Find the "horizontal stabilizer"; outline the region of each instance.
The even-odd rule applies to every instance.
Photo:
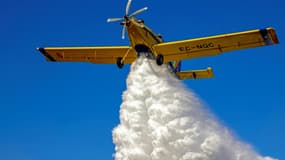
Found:
[[[211,67],[206,68],[208,69],[200,70],[196,70],[186,71],[180,72],[176,72],[176,77],[177,75],[178,79],[182,80],[189,79],[207,78],[210,78],[214,77],[213,72]]]

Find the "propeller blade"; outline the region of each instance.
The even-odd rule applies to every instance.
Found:
[[[124,25],[122,29],[122,39],[125,39],[126,26]]]
[[[148,7],[144,7],[144,8],[138,10],[132,13],[129,17],[132,17],[145,11],[149,8]]]
[[[121,21],[125,18],[109,18],[108,17],[107,22],[114,22]]]
[[[132,0],[128,0],[126,7],[126,17],[129,13],[130,7]]]

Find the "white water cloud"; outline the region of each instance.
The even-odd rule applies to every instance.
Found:
[[[201,102],[192,91],[183,86],[183,84],[169,73],[167,66],[157,66],[154,61],[141,57],[132,66],[127,81],[127,88],[123,95],[123,101],[120,108],[120,123],[113,131],[113,140],[115,144],[115,152],[114,156],[116,160],[219,160],[223,159],[228,160],[274,160],[273,158],[261,156],[252,149],[251,146],[240,141],[231,134],[227,128],[223,126],[206,110]]]

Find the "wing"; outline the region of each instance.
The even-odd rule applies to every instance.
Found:
[[[253,30],[242,32],[233,33],[201,38],[186,40],[178,41],[163,43],[158,44],[153,46],[154,51],[158,54],[163,54],[165,62],[175,60],[179,60],[195,58],[214,55],[221,54],[219,53],[230,51],[242,49],[255,47],[268,45],[279,44],[278,39],[276,34],[273,28],[268,28],[264,29],[258,30]]]
[[[87,62],[103,64],[116,64],[118,56],[119,57],[123,57],[126,55],[124,62],[125,64],[129,64],[133,62],[136,58],[136,54],[133,48],[132,48],[128,46],[111,46],[109,47],[74,47],[52,48],[37,48],[46,58],[48,61],[65,62]]]

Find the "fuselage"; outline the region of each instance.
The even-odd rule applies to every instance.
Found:
[[[155,34],[150,28],[145,25],[143,20],[139,20],[134,18],[135,17],[130,17],[132,18],[129,18],[125,21],[128,34],[131,46],[135,49],[138,57],[142,54],[145,54],[146,57],[153,59],[157,59],[158,54],[159,55],[153,48],[154,45],[163,42],[162,36],[158,34]],[[170,72],[174,73],[178,71],[180,71],[180,62],[172,61],[174,62],[168,62],[168,67],[170,71]]]
[[[136,49],[140,46],[144,45],[145,47],[149,48],[149,50],[155,57],[157,53],[152,49],[152,46],[159,43],[162,43],[163,41],[161,37],[153,32],[146,26],[142,20],[138,20],[132,17],[127,20],[126,25],[130,42],[132,47]]]

